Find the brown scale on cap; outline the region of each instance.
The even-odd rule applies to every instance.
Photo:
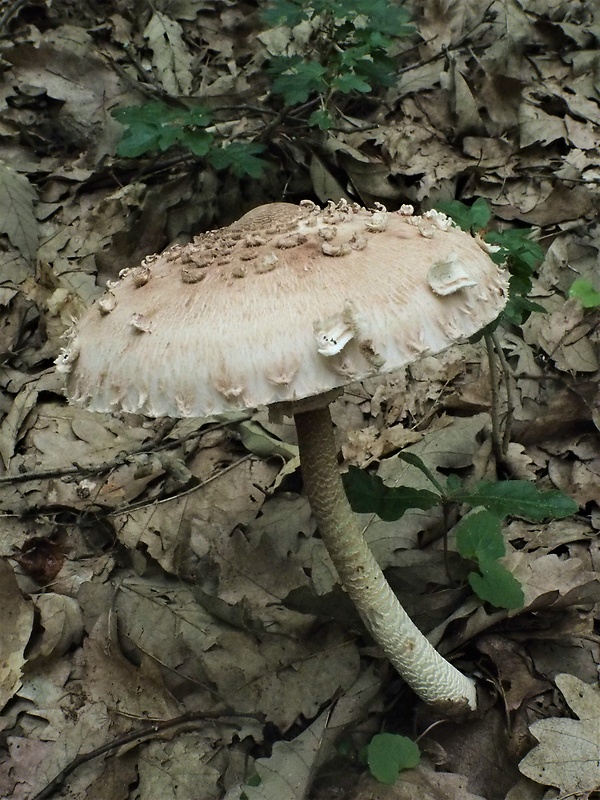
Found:
[[[505,302],[506,279],[473,237],[455,228],[447,217],[432,212],[416,218],[409,207],[390,213],[380,206],[370,211],[348,203],[329,204],[324,210],[309,202],[298,205],[276,203],[258,207],[226,228],[199,235],[187,246],[176,245],[129,271],[85,315],[58,365],[69,374],[68,392],[74,402],[93,410],[123,410],[154,415],[181,415],[174,397],[184,398],[189,415],[202,416],[248,406],[252,407],[317,395],[355,380],[402,367],[423,353],[435,353],[479,330],[500,312]]]
[[[134,269],[131,272],[132,281],[136,287],[140,287],[148,283],[151,277],[151,272],[150,267],[146,264],[142,264],[141,266]]]

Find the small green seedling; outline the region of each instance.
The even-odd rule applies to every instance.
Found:
[[[505,544],[501,527],[501,519],[485,509],[478,509],[463,518],[456,528],[456,540],[458,551],[463,558],[477,563],[478,571],[469,571],[468,578],[471,587],[477,596],[496,607],[508,609],[522,608],[524,604],[524,597],[521,584],[499,561],[505,554]]]
[[[260,777],[257,773],[252,774],[246,781],[246,786],[248,787],[255,788],[260,786],[262,782]],[[248,800],[248,795],[243,790],[240,795],[240,800]]]
[[[407,737],[398,734],[388,733],[379,733],[374,736],[361,754],[360,760],[367,765],[372,776],[381,783],[389,785],[394,784],[402,771],[416,767],[420,761],[420,751],[418,745]]]
[[[569,290],[569,297],[577,298],[585,309],[594,309],[600,307],[600,292],[596,291],[592,283],[585,279],[579,278],[574,281]]]
[[[300,111],[298,118],[305,124],[325,130],[333,126],[337,110],[336,100],[341,97],[365,94],[394,84],[398,63],[391,53],[398,52],[397,41],[413,33],[416,29],[409,23],[410,13],[392,0],[314,0],[309,5],[302,0],[271,0],[260,16],[271,28],[289,28],[292,40],[292,29],[299,25],[311,31],[300,53],[270,57],[267,69],[272,96],[281,98],[287,112],[309,101],[308,118]],[[227,141],[220,136],[211,111],[195,98],[191,97],[112,109],[111,115],[125,127],[116,152],[119,157],[134,158],[178,147],[204,159],[217,170],[229,169],[238,177],[261,178],[267,163],[260,156],[267,147],[251,137],[235,141]]]

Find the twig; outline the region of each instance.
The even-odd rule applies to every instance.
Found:
[[[108,516],[115,516],[151,506],[157,506],[165,503],[174,501],[200,490],[213,481],[220,478],[237,467],[241,464],[247,461],[252,457],[252,453],[248,453],[238,459],[203,481],[189,488],[170,496],[158,499],[144,500],[139,502],[126,505],[121,508],[115,509],[109,512]]]
[[[72,475],[86,476],[108,472],[123,465],[137,455],[154,452],[177,447],[181,442],[191,437],[200,435],[200,431],[196,431],[183,439],[156,446],[152,443],[161,440],[169,431],[164,432],[164,428],[152,440],[139,447],[127,452],[122,452],[112,460],[94,465],[81,465],[74,461],[72,466],[52,469],[4,475],[0,477],[0,484],[16,484],[45,479],[66,477]]]
[[[504,457],[499,415],[500,416],[498,386],[499,376],[495,357],[493,337],[488,331],[484,335],[490,373],[491,405],[492,437],[492,444],[497,467],[502,467],[504,463]]]
[[[14,0],[14,2],[8,4],[7,8],[4,11],[0,17],[0,32],[4,27],[10,20],[14,16],[27,4],[28,0]]]
[[[501,345],[497,330],[491,334],[495,350],[499,358],[506,391],[507,405],[502,442],[502,452],[504,458],[506,456],[511,437],[515,407],[512,390],[511,379],[511,370]]]
[[[238,422],[250,418],[251,414],[246,414],[234,420],[227,420],[201,430],[197,430],[185,436],[169,442],[158,444],[172,429],[177,421],[170,419],[165,431],[165,425],[151,441],[129,451],[121,453],[112,460],[98,464],[83,465],[73,462],[72,466],[60,468],[4,475],[0,477],[0,484],[17,484],[40,480],[78,475],[84,476],[105,473],[124,465],[131,459],[139,455],[154,453],[176,448],[182,443],[200,436],[206,432],[219,429],[233,422]]]
[[[187,723],[197,723],[209,720],[218,720],[231,717],[236,718],[247,718],[256,720],[260,723],[264,723],[264,715],[248,713],[238,713],[227,709],[219,713],[189,712],[173,719],[158,721],[139,729],[130,732],[109,743],[87,753],[81,754],[74,759],[48,784],[38,793],[31,800],[48,800],[52,795],[64,782],[68,776],[80,766],[104,754],[112,754],[124,745],[134,742],[142,743],[147,740],[157,737],[161,733],[174,727]]]

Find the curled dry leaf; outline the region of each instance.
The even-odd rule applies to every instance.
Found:
[[[15,559],[26,573],[37,583],[44,586],[52,582],[61,570],[65,560],[65,555],[58,543],[45,537],[32,537],[26,541],[14,556]]]
[[[38,596],[34,602],[40,613],[43,632],[40,638],[35,642],[30,655],[31,660],[38,657],[58,657],[64,654],[72,645],[80,642],[83,634],[83,628],[82,613],[78,602],[73,598],[54,593],[46,593]]]

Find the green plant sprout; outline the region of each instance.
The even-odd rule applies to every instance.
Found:
[[[457,549],[462,558],[474,564],[475,568],[469,572],[468,579],[472,589],[481,599],[499,608],[514,609],[524,607],[524,597],[520,584],[499,561],[505,554],[505,544],[502,532],[502,520],[509,515],[518,516],[534,521],[542,521],[549,518],[562,519],[576,512],[576,502],[558,490],[540,491],[529,481],[511,480],[498,482],[480,481],[471,487],[466,487],[458,475],[452,474],[447,478],[445,488],[418,456],[410,453],[400,453],[399,457],[422,472],[432,485],[433,489],[415,489],[407,486],[389,487],[377,476],[352,466],[343,477],[344,487],[352,508],[356,513],[373,513],[385,521],[399,520],[408,509],[417,508],[426,510],[438,505],[446,508],[452,504],[466,504],[475,509],[459,522],[455,529]]]
[[[409,738],[398,734],[386,732],[375,734],[369,743],[359,755],[359,760],[367,765],[372,776],[381,783],[388,785],[394,784],[402,771],[416,767],[420,761],[420,750],[417,744]]]
[[[600,292],[596,291],[592,283],[588,280],[580,278],[574,281],[569,290],[569,297],[578,299],[584,309],[595,309],[600,307]]]
[[[313,111],[308,120],[309,125],[325,129],[332,127],[335,115],[334,104],[337,95],[365,94],[394,83],[396,72],[396,61],[392,55],[398,39],[411,35],[415,30],[407,10],[388,0],[313,0],[309,5],[302,0],[272,0],[261,17],[272,28],[283,26],[291,29],[301,26],[312,31],[300,54],[274,56],[267,69],[273,79],[271,90],[273,94],[281,96],[285,105],[290,108],[315,98],[320,107]]]
[[[249,776],[246,781],[245,785],[250,788],[255,788],[260,786],[262,782],[260,777],[257,772]],[[240,795],[240,800],[248,800],[248,795],[243,790]]]

